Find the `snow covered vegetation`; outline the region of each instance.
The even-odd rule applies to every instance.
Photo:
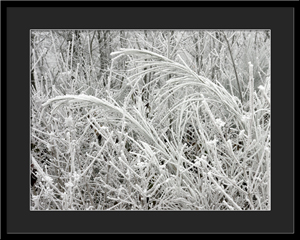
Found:
[[[204,31],[166,31],[54,30],[32,30],[31,35],[31,159],[29,169],[31,177],[30,210],[251,210],[270,210],[270,171],[271,167],[270,146],[270,30],[252,31]]]

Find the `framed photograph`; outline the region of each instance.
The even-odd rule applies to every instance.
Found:
[[[224,7],[181,7],[175,2],[173,7],[112,7],[113,2],[101,7],[93,7],[93,2],[82,8],[75,3],[73,8],[29,7],[13,7],[8,4],[5,11],[7,41],[5,81],[2,85],[6,97],[7,131],[6,137],[7,155],[1,170],[7,169],[7,233],[250,233],[293,232],[294,203],[293,198],[293,157],[294,8]],[[12,21],[17,16],[22,16],[22,21]]]

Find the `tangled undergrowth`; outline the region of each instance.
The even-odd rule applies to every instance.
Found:
[[[96,80],[82,91],[83,83],[75,72],[67,72],[59,78],[60,82],[49,86],[36,83],[37,89],[32,89],[32,137],[31,150],[34,181],[31,188],[31,210],[270,210],[270,77],[266,78],[265,83],[255,90],[253,80],[253,65],[249,62],[249,93],[243,96],[244,103],[230,92],[219,81],[213,81],[193,71],[179,55],[173,60],[150,51],[133,49],[122,49],[111,54],[113,58],[106,86],[103,91]],[[120,82],[119,74],[113,67],[123,60],[127,65],[127,73]],[[148,76],[148,81],[142,81]]]

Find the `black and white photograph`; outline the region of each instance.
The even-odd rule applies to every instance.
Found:
[[[271,29],[121,29],[30,29],[30,85],[30,158],[28,183],[30,192],[30,211],[243,211],[271,211]]]

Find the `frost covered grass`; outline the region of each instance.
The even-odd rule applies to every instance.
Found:
[[[31,210],[270,210],[270,77],[265,78],[264,84],[255,90],[253,78],[253,65],[249,63],[249,80],[243,98],[243,102],[220,82],[212,80],[195,72],[181,56],[177,55],[173,60],[154,52],[127,48],[111,53],[112,63],[105,86],[93,79],[94,70],[89,71],[88,82],[82,82],[78,68],[73,68],[66,63],[60,65],[65,67],[65,74],[61,74],[54,85],[54,80],[49,80],[32,92],[32,163],[37,170],[38,181],[32,189],[31,202]],[[121,59],[127,59],[127,71],[120,85],[120,75],[117,68]],[[141,84],[145,77],[149,77],[145,84]]]

